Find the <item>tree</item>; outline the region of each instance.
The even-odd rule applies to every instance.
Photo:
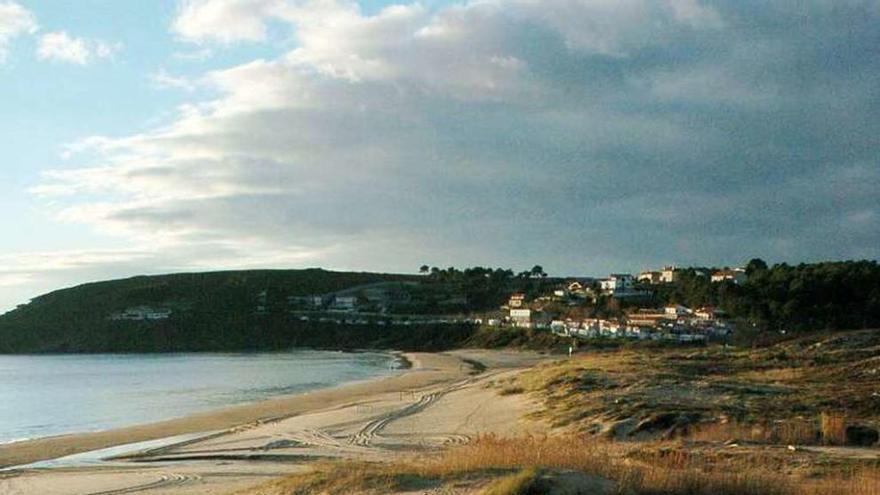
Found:
[[[759,258],[754,258],[749,261],[745,268],[746,272],[746,275],[750,277],[754,274],[758,272],[762,272],[767,270],[768,266],[766,262]]]
[[[427,265],[422,265],[419,270],[419,273],[422,274],[428,274],[430,270],[429,266]]]
[[[530,271],[530,275],[535,278],[542,277],[546,277],[546,274],[543,269],[540,265],[535,265]]]

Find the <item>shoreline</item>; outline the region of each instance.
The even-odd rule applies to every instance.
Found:
[[[252,403],[225,407],[162,421],[94,432],[66,434],[0,444],[0,469],[10,468],[106,448],[189,434],[228,430],[250,424],[264,424],[288,418],[310,411],[336,408],[368,399],[376,394],[423,388],[462,375],[461,358],[441,353],[415,353],[391,352],[400,362],[400,373],[390,376],[382,376],[299,393],[279,396]]]

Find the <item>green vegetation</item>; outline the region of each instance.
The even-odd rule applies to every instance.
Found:
[[[440,314],[452,312],[464,313],[494,310],[506,302],[512,292],[524,292],[528,299],[533,299],[545,293],[558,279],[549,279],[541,266],[536,266],[529,270],[515,274],[511,269],[476,267],[466,268],[462,270],[452,267],[446,269],[421,267],[421,284],[411,290],[411,301],[406,305],[398,306],[395,311],[416,314]]]
[[[331,292],[366,283],[413,280],[413,276],[364,273],[347,273],[310,269],[306,270],[259,270],[147,276],[87,284],[46,294],[0,317],[0,352],[96,352],[278,349],[297,345],[321,347],[358,347],[376,339],[378,344],[391,345],[400,343],[401,335],[374,330],[334,328],[330,325],[295,321],[285,311],[286,297]],[[142,305],[168,308],[174,311],[170,319],[157,321],[111,321],[109,315]],[[426,329],[426,347],[452,345],[454,338],[444,344],[437,329]],[[272,312],[267,317],[255,314],[258,294],[265,291],[267,295],[266,304]]]
[[[439,271],[429,276],[334,272],[316,269],[303,270],[261,270],[149,276],[87,284],[46,294],[0,317],[0,352],[159,352],[277,350],[299,347],[353,350],[365,348],[434,351],[466,346],[493,347],[511,346],[547,348],[556,342],[550,336],[515,330],[496,335],[468,324],[413,323],[409,325],[389,325],[378,315],[363,317],[337,313],[324,320],[314,316],[306,320],[293,312],[287,298],[332,293],[370,284],[395,285],[396,290],[408,290],[412,294],[391,309],[396,313],[414,309],[411,314],[425,314],[431,310],[444,314],[467,308],[497,307],[495,299],[507,297],[508,285],[518,280],[510,271],[496,270],[496,277],[481,269]],[[169,319],[145,321],[112,320],[111,315],[138,306],[171,309],[172,313]],[[339,325],[334,319],[355,318],[366,320],[357,325]],[[470,304],[445,306],[440,302],[454,299],[474,302]],[[536,281],[522,278],[521,283],[526,286]]]
[[[760,329],[783,330],[791,331],[856,329],[880,327],[880,265],[875,261],[828,262],[791,266],[784,263],[768,267],[762,260],[754,259],[746,267],[748,281],[741,286],[730,282],[712,283],[708,277],[700,274],[710,274],[712,269],[691,268],[683,270],[679,280],[672,284],[657,286],[656,300],[660,303],[678,303],[691,307],[716,306],[726,311],[732,316],[746,321]]]
[[[515,292],[523,292],[530,301],[546,295],[564,280],[549,278],[539,265],[517,274],[511,269],[475,267],[463,269],[421,267],[421,275],[332,272],[318,269],[238,271],[150,276],[87,284],[46,294],[0,317],[0,352],[120,352],[268,350],[300,346],[343,349],[371,347],[411,350],[439,350],[462,346],[566,349],[565,342],[543,331],[489,328],[444,324],[381,325],[381,319],[390,314],[432,319],[426,315],[465,315],[495,312]],[[880,266],[874,261],[842,262],[769,266],[757,259],[747,266],[748,281],[740,286],[730,282],[712,283],[708,276],[713,269],[685,268],[676,283],[652,286],[655,305],[678,303],[691,307],[718,306],[740,323],[737,334],[753,342],[778,333],[764,330],[836,330],[880,327]],[[357,325],[337,325],[332,319],[300,318],[308,303],[291,304],[291,298],[338,293],[354,294],[363,310],[374,312]],[[623,311],[623,302],[604,296],[569,305],[567,301],[543,300],[543,309],[570,317],[613,316]],[[116,321],[110,316],[141,305],[172,310],[170,319],[149,321]],[[387,293],[387,304],[369,303],[367,293],[380,287]]]
[[[483,327],[478,328],[468,339],[465,344],[469,347],[490,349],[495,348],[514,348],[536,350],[554,350],[562,352],[566,350],[571,343],[571,339],[558,336],[547,331],[524,328],[506,327]]]

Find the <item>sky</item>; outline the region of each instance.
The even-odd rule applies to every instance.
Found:
[[[223,0],[77,0],[0,0],[0,311],[47,291],[90,281],[143,274],[224,269],[325,267],[330,269],[413,272],[422,264],[441,266],[491,265],[525,269],[539,263],[552,275],[591,275],[646,269],[666,264],[734,266],[754,257],[788,262],[880,258],[880,0],[475,0],[471,1]]]

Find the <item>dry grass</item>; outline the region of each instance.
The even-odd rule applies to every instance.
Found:
[[[846,415],[842,413],[833,413],[823,412],[820,417],[821,431],[823,442],[828,445],[845,445],[847,439],[846,435],[847,421]]]
[[[394,466],[355,462],[329,462],[315,463],[313,472],[286,477],[267,483],[256,488],[238,492],[242,495],[306,495],[318,493],[336,495],[355,493],[391,493],[404,488],[413,481],[413,476],[404,469],[398,469]]]
[[[863,470],[851,474],[847,476],[840,476],[832,477],[816,481],[803,483],[797,493],[799,495],[876,495],[880,494],[880,471],[876,470]]]
[[[813,421],[801,419],[791,419],[760,423],[742,423],[734,421],[710,423],[702,425],[694,429],[690,436],[692,440],[714,442],[741,441],[765,444],[800,445],[846,445],[847,414],[842,413],[826,412],[821,414],[817,421]]]
[[[761,382],[777,383],[796,382],[804,377],[806,373],[805,370],[796,368],[771,368],[773,369],[754,370],[746,371],[738,374],[737,377],[746,380]]]
[[[614,481],[618,484],[618,492],[651,495],[788,495],[794,493],[788,479],[754,466],[748,471],[729,473],[718,470],[705,471],[701,462],[693,462],[686,456],[658,456],[647,462],[624,458],[627,447],[596,440],[558,437],[507,439],[484,437],[471,444],[449,451],[420,463],[420,474],[447,477],[464,472],[486,472],[499,469],[509,470],[524,469],[571,470]]]
[[[616,443],[585,436],[505,439],[485,436],[470,444],[431,455],[387,464],[369,464],[340,461],[318,465],[315,473],[288,478],[249,493],[265,495],[392,493],[399,491],[424,492],[460,483],[472,490],[487,486],[503,493],[518,493],[535,472],[551,477],[567,471],[614,482],[620,495],[880,495],[880,465],[826,454],[785,450],[784,445],[844,445],[848,416],[830,411],[847,411],[870,426],[880,421],[880,398],[876,397],[876,357],[880,349],[880,332],[857,332],[826,337],[814,336],[757,349],[658,349],[648,353],[631,350],[601,351],[538,366],[512,380],[494,384],[501,394],[531,393],[543,400],[545,408],[539,415],[554,425],[566,425],[570,431],[605,432],[601,427],[641,421],[661,413],[690,414],[698,418],[686,438],[709,443],[694,445],[686,440],[627,442]],[[731,449],[717,444],[730,440],[756,444]],[[664,438],[666,431],[660,427],[639,439]],[[700,423],[722,417],[739,418],[743,421]]]
[[[494,470],[515,470],[527,468],[548,468],[573,470],[609,479],[616,479],[627,469],[612,461],[619,456],[619,450],[612,444],[583,438],[543,437],[531,437],[510,439],[491,436],[484,436],[469,444],[431,457],[421,459],[413,465],[421,476],[432,477],[446,477],[465,472],[476,472]]]
[[[470,444],[433,455],[390,464],[342,462],[318,464],[314,473],[295,476],[268,484],[247,493],[264,495],[347,494],[357,493],[384,494],[399,491],[428,490],[452,481],[469,481],[478,486],[488,479],[495,480],[482,492],[491,494],[544,493],[529,491],[538,484],[541,472],[576,472],[616,482],[616,493],[634,495],[880,495],[880,470],[864,470],[844,475],[813,479],[804,479],[774,471],[772,462],[758,454],[733,460],[722,456],[712,457],[680,450],[668,451],[649,444],[639,446],[618,444],[584,438],[564,437],[503,439],[489,436],[480,438]]]
[[[734,421],[705,424],[698,427],[691,433],[690,438],[699,441],[719,442],[734,441],[767,444],[800,445],[814,445],[818,443],[819,437],[819,431],[813,421],[792,419],[754,424]]]
[[[508,395],[512,395],[521,394],[525,392],[525,388],[518,386],[513,385],[507,386],[502,388],[498,390],[498,393],[503,396]]]
[[[498,479],[493,482],[481,492],[481,495],[526,495],[542,493],[542,489],[539,472],[533,468],[529,468],[512,475],[504,476]]]

